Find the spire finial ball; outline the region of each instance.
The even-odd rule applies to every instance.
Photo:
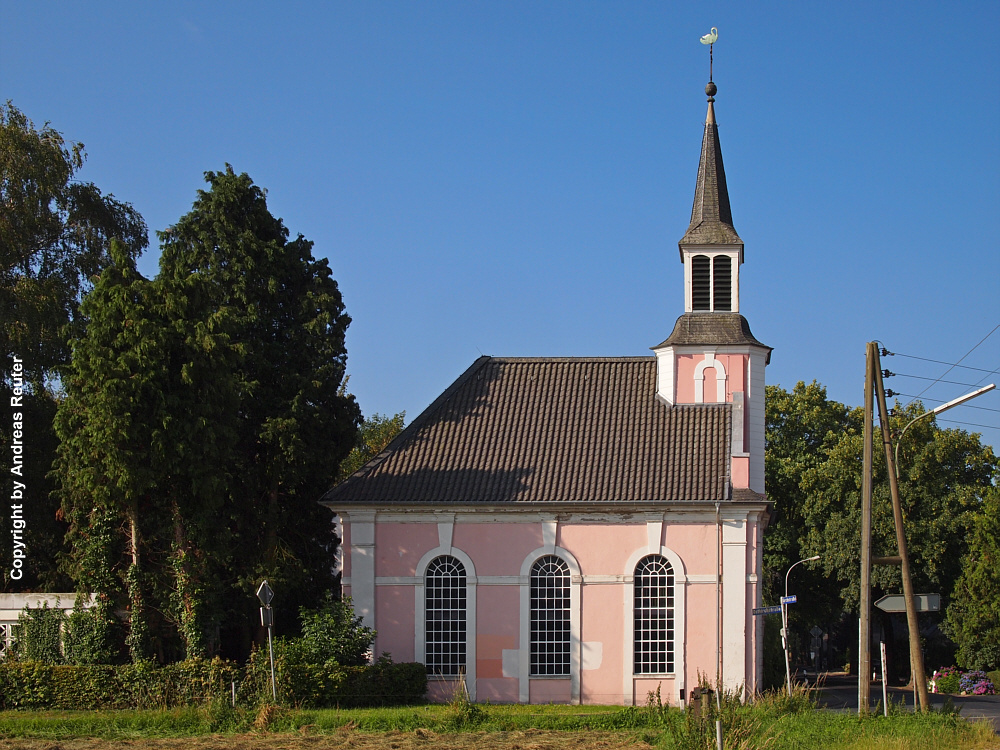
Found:
[[[717,86],[711,80],[705,87],[706,96],[707,95],[710,97],[714,97],[717,92]]]

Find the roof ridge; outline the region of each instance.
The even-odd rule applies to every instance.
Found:
[[[567,362],[646,362],[653,358],[649,355],[624,355],[620,356],[558,356],[554,357],[508,356],[499,356],[489,357],[494,361],[510,363]]]

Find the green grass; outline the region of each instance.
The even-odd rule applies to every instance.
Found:
[[[10,711],[0,712],[0,737],[63,739],[78,737],[94,737],[110,739],[149,737],[172,737],[195,736],[208,733],[212,730],[209,712],[199,708],[181,708],[169,710],[60,711]]]
[[[758,742],[773,738],[767,747],[776,750],[813,750],[817,748],[879,748],[883,750],[896,747],[929,750],[987,746],[984,742],[993,740],[988,746],[996,747],[996,737],[988,725],[970,723],[957,717],[938,714],[898,714],[885,718],[878,714],[860,718],[855,714],[838,713],[820,710],[810,713],[778,717],[762,732],[756,735]]]
[[[623,731],[665,750],[708,750],[715,747],[716,704],[709,705],[709,715],[701,719],[678,709],[661,706],[655,699],[646,707],[502,705],[474,704],[459,699],[448,705],[425,705],[393,708],[296,710],[273,707],[257,710],[231,708],[224,700],[204,707],[154,711],[16,711],[0,712],[0,738],[35,738],[52,740],[91,737],[109,740],[186,737],[264,729],[272,733],[295,732],[307,727],[310,734],[331,734],[345,727],[368,733],[406,732],[425,729],[438,733],[496,733],[522,730]],[[998,747],[997,739],[990,726],[968,722],[950,713],[912,714],[895,709],[888,718],[878,715],[862,716],[816,709],[806,692],[789,698],[780,693],[762,696],[746,706],[730,695],[723,700],[721,714],[728,748],[766,748],[770,750],[812,750],[819,747],[841,750],[924,750]]]

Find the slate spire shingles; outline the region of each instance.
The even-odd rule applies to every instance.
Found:
[[[711,87],[695,192],[690,225],[678,245],[705,245],[736,244],[742,246],[743,242],[734,228],[717,125],[714,110],[714,83]]]
[[[628,502],[711,502],[728,501],[731,410],[729,403],[667,407],[655,398],[655,360],[650,357],[600,358],[481,358],[395,439],[382,454],[322,498],[327,504],[482,503],[582,502],[602,504]]]

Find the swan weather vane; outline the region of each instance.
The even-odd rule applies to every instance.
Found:
[[[700,42],[704,45],[708,45],[710,48],[710,83],[713,79],[713,46],[718,38],[718,29],[713,26],[708,34],[706,34],[700,37]]]

